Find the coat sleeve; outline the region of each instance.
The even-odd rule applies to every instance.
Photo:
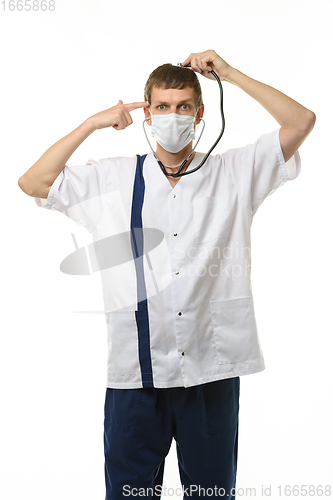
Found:
[[[261,204],[265,199],[288,181],[294,179],[299,176],[301,169],[301,160],[298,149],[288,162],[285,162],[279,139],[279,128],[273,132],[261,135],[254,143],[238,149],[230,150],[226,153],[228,159],[231,176],[241,199],[245,202],[252,216],[254,215]]]
[[[35,198],[36,204],[40,207],[47,209],[54,210],[64,214],[74,221],[82,226],[91,233],[98,222],[104,210],[106,187],[106,175],[103,160],[89,160],[85,165],[71,166],[72,167],[65,166],[53,183],[49,191],[47,199],[39,198]]]

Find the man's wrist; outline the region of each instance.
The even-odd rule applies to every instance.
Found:
[[[226,81],[235,85],[237,85],[236,80],[237,82],[237,74],[239,73],[237,69],[233,67],[230,67],[228,71],[222,78]]]
[[[94,116],[91,116],[84,121],[82,125],[87,131],[90,134],[96,130],[98,129]]]

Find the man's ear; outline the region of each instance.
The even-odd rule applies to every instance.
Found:
[[[148,109],[147,108],[143,108],[144,110],[145,118],[150,118],[150,114]],[[151,121],[150,119],[145,122],[149,125],[151,125]]]
[[[200,118],[202,118],[204,113],[204,105],[202,105],[198,108],[197,117],[198,117],[195,123],[196,123],[196,125],[200,123]]]

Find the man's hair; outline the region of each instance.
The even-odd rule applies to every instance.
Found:
[[[195,93],[196,103],[197,108],[203,104],[201,87],[198,78],[194,71],[167,63],[156,68],[150,75],[146,83],[144,91],[144,100],[151,102],[151,96],[153,87],[168,89],[182,89],[186,87],[190,87],[194,89]]]

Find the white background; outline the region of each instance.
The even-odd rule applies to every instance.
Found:
[[[17,180],[53,144],[73,130],[88,117],[117,103],[143,100],[143,87],[150,72],[160,64],[182,62],[190,53],[213,49],[227,62],[249,76],[278,89],[316,113],[316,126],[299,150],[302,161],[302,174],[265,200],[255,216],[252,228],[252,280],[258,329],[267,369],[263,372],[241,378],[238,477],[239,498],[291,498],[283,493],[285,485],[330,485],[333,489],[332,466],[332,206],[331,202],[332,168],[332,29],[332,6],[329,0],[280,0],[160,1],[55,0],[55,12],[12,12],[0,1],[1,61],[1,154],[2,158],[1,207],[3,234],[1,249],[2,273],[1,343],[0,348],[1,409],[0,447],[1,471],[0,496],[5,500],[89,500],[104,499],[103,413],[106,379],[106,328],[103,314],[74,314],[78,310],[101,310],[103,306],[99,277],[70,277],[61,273],[58,265],[74,248],[71,232],[75,234],[80,247],[91,241],[89,233],[59,213],[43,210],[18,187]],[[214,153],[252,143],[262,134],[280,127],[262,106],[236,86],[223,83],[226,130]],[[92,159],[149,152],[142,130],[143,110],[133,111],[134,124],[122,132],[106,129],[94,132],[69,159],[68,165],[81,165]],[[207,151],[220,130],[218,85],[200,76],[203,92],[207,125],[198,150]],[[180,487],[174,441],[166,462],[164,485],[169,489]],[[261,495],[261,487],[271,488],[271,494]],[[256,488],[256,495],[242,491],[251,487]]]

